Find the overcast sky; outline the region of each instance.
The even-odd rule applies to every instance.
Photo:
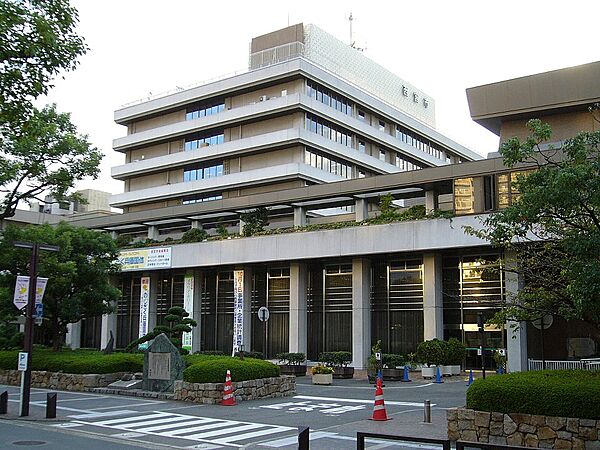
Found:
[[[105,155],[99,179],[80,182],[78,188],[94,188],[117,193],[122,191],[122,182],[110,179],[110,167],[124,163],[124,156],[112,150],[112,139],[125,135],[126,129],[113,123],[113,111],[124,104],[146,96],[151,92],[155,94],[247,68],[249,43],[251,38],[298,22],[313,23],[344,41],[349,42],[348,14],[352,11],[354,36],[359,46],[367,46],[364,54],[435,98],[437,130],[482,155],[497,150],[498,138],[470,120],[465,88],[507,79],[600,60],[600,50],[597,21],[600,13],[600,1],[460,1],[324,1],[305,0],[290,2],[279,1],[103,0],[71,0],[80,13],[80,32],[90,48],[76,71],[55,82],[55,87],[44,102],[57,102],[59,110],[72,113],[72,120]]]

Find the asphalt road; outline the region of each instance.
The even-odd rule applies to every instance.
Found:
[[[179,448],[220,449],[244,448],[253,449],[297,449],[298,427],[310,427],[312,449],[343,449],[356,448],[356,432],[360,431],[407,436],[441,438],[446,438],[445,409],[464,405],[466,386],[462,378],[440,384],[417,382],[410,383],[388,382],[384,388],[384,397],[389,421],[371,421],[375,388],[362,380],[335,380],[334,386],[313,386],[309,377],[298,378],[296,395],[291,397],[241,402],[237,406],[199,405],[180,402],[76,392],[58,392],[58,419],[50,421],[42,419],[45,405],[46,390],[32,389],[31,420],[23,421],[17,418],[19,396],[17,386],[0,386],[0,391],[9,390],[9,412],[6,419],[0,419],[0,448],[81,449]],[[432,449],[440,447],[431,444],[399,443],[395,441],[370,440],[367,448],[383,448]],[[432,401],[432,424],[423,424],[423,402],[427,399]],[[18,444],[25,441],[39,441],[35,443]]]

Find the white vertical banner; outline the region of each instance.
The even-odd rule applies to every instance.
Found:
[[[13,302],[18,309],[23,309],[27,304],[29,292],[29,276],[17,276],[14,294]],[[36,305],[42,303],[43,298],[47,284],[49,278],[37,277],[36,282],[36,296],[35,301]]]
[[[189,313],[189,317],[193,319],[194,311],[194,276],[191,274],[185,276],[184,281],[184,297],[183,306],[186,312]],[[193,332],[187,332],[182,334],[182,348],[186,349],[190,352],[192,352],[193,336]]]
[[[148,333],[148,319],[149,311],[150,289],[150,277],[141,277],[140,303],[139,322],[139,330],[138,337],[142,337]],[[148,347],[148,341],[137,346],[141,349],[144,349]]]
[[[236,270],[234,273],[234,302],[233,345],[233,349],[232,354],[235,355],[235,353],[239,351],[243,342],[243,314],[244,292],[244,270]]]

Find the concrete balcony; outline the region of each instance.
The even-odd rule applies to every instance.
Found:
[[[295,179],[302,179],[318,183],[326,183],[344,180],[341,177],[300,163],[292,163],[225,175],[218,177],[188,182],[183,182],[159,186],[122,193],[111,196],[110,206],[120,208],[136,204],[158,201],[209,192],[218,192],[224,190],[236,189],[252,185],[257,185]]]

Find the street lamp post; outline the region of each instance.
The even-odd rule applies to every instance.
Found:
[[[486,378],[485,365],[485,335],[483,313],[479,312],[477,315],[477,320],[478,328],[480,333],[481,351],[481,360],[482,376],[484,380]]]
[[[26,370],[22,374],[22,386],[20,412],[20,416],[24,417],[29,415],[30,390],[31,386],[31,375],[32,353],[36,294],[37,282],[37,267],[40,250],[52,251],[56,252],[60,250],[58,246],[35,243],[16,241],[13,245],[18,248],[24,248],[31,249],[31,255],[29,269],[29,282],[28,299],[26,307],[26,314],[24,340],[24,352],[28,354]]]

